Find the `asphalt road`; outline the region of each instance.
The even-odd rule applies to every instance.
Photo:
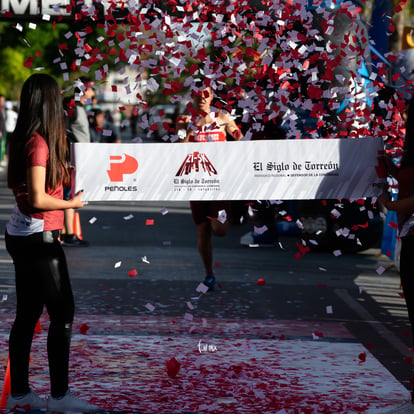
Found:
[[[189,301],[192,305],[191,313],[196,317],[215,320],[272,321],[283,321],[284,329],[277,333],[262,332],[259,336],[268,339],[294,339],[357,343],[361,344],[408,390],[412,376],[410,329],[403,299],[400,295],[399,275],[389,259],[380,255],[379,249],[372,249],[359,253],[336,256],[331,252],[310,252],[297,259],[299,237],[281,236],[279,248],[250,248],[239,245],[240,236],[253,228],[250,222],[231,226],[229,233],[225,238],[214,238],[214,260],[218,285],[215,291],[202,296],[195,290],[203,278],[202,264],[196,249],[196,234],[188,203],[96,203],[87,205],[80,213],[83,237],[90,242],[90,247],[66,249],[76,300],[78,315],[112,315],[181,318],[189,313]],[[4,245],[4,237],[0,232],[0,295],[8,299],[1,302],[0,312],[4,315],[12,315],[14,310],[14,294],[13,267]],[[0,225],[3,230],[13,205],[11,194],[5,185],[3,175],[0,190]],[[343,327],[349,335],[332,329],[320,332],[324,326]],[[154,328],[137,331],[137,335],[150,334]],[[98,327],[94,327],[94,335],[102,333],[106,329]]]

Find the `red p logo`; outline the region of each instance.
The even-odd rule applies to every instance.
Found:
[[[133,157],[123,153],[123,156],[110,156],[110,167],[107,171],[109,177],[111,182],[123,182],[123,174],[131,174],[135,172],[138,168],[138,161]]]

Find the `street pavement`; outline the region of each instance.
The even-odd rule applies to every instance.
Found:
[[[188,203],[147,203],[93,203],[80,210],[83,237],[91,243],[87,248],[65,248],[71,274],[77,309],[72,342],[71,367],[71,387],[78,394],[101,407],[102,412],[155,413],[414,413],[409,390],[412,377],[412,355],[410,329],[399,282],[399,276],[392,262],[375,248],[356,254],[335,255],[331,252],[309,252],[298,258],[298,237],[280,237],[280,246],[273,248],[240,247],[239,237],[251,228],[251,223],[232,225],[226,238],[214,238],[214,259],[218,285],[214,292],[200,292],[203,271],[196,247],[196,237]],[[12,263],[4,247],[4,238],[0,235],[0,341],[1,381],[6,370],[8,333],[13,320],[15,301]],[[36,333],[31,356],[31,384],[43,397],[49,393],[46,346],[48,318],[46,312],[40,320],[41,332]],[[13,205],[13,200],[5,184],[3,171],[0,190],[0,222],[3,229]]]

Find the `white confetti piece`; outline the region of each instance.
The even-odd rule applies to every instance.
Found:
[[[134,218],[133,214],[129,214],[128,216],[124,216],[123,219],[127,221],[128,220],[130,220]]]
[[[187,307],[191,310],[194,310],[194,307],[190,301],[187,301],[186,303]]]
[[[329,306],[326,306],[326,313],[329,314],[333,314],[333,307],[331,305],[327,305]]]
[[[114,268],[118,268],[121,267],[122,262],[120,261],[119,261],[115,263]]]
[[[203,283],[201,283],[197,286],[196,290],[197,292],[206,293],[207,293],[209,288]]]
[[[254,232],[260,235],[265,233],[268,229],[268,228],[265,224],[264,226],[258,227],[254,226]]]
[[[142,256],[144,257],[141,257],[142,262],[149,264],[151,263],[149,262],[146,256]]]
[[[89,223],[92,224],[94,224],[97,220],[97,218],[95,217],[91,217],[93,218],[89,219]]]
[[[333,217],[338,218],[342,215],[341,214],[337,209],[332,209],[330,213]]]
[[[217,219],[220,223],[224,224],[227,220],[227,215],[225,210],[221,210],[218,212],[218,216]]]
[[[296,221],[296,223],[299,229],[304,229],[304,227],[302,223],[298,218]]]
[[[335,250],[334,252],[333,250],[333,255],[337,257],[337,256],[341,256],[342,254],[341,250]]]
[[[8,297],[8,295],[7,294],[3,294],[2,297],[2,301],[7,301]]]
[[[326,271],[328,270],[325,268],[321,267],[317,268],[321,271],[327,272]]]
[[[184,316],[184,320],[189,321],[193,321],[193,315],[189,313],[185,313]]]
[[[202,325],[203,327],[207,327],[208,326],[207,319],[206,318],[202,318]]]
[[[386,270],[383,266],[379,266],[376,270],[376,272],[378,275],[382,275],[385,271]]]
[[[154,311],[155,308],[152,304],[148,303],[145,305],[145,308],[149,310],[150,312]]]
[[[162,208],[160,211],[162,215],[164,215],[168,214],[168,209],[166,208]]]

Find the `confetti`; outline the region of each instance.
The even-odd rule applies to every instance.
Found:
[[[191,322],[191,320],[192,322],[194,318],[192,314],[187,312],[186,312],[183,317],[185,321]]]
[[[141,257],[142,262],[149,264],[150,264],[150,260],[149,262],[146,256],[142,256],[144,257]]]
[[[120,261],[119,261],[114,264],[114,268],[118,268],[121,267],[122,262]]]
[[[257,284],[260,286],[264,286],[266,282],[265,283],[265,279],[258,279]]]
[[[217,219],[220,223],[224,224],[227,220],[227,214],[225,210],[221,210],[218,212],[218,216]]]
[[[366,356],[367,356],[365,352],[363,352],[359,354],[358,357],[360,363],[362,363],[366,362]]]
[[[146,226],[150,226],[154,225],[154,219],[146,219],[145,224]]]
[[[90,329],[88,325],[85,323],[84,323],[79,327],[79,331],[82,335],[86,335],[88,330]]]
[[[254,226],[254,232],[260,235],[266,233],[264,232],[268,231],[268,228],[265,224],[264,226],[258,227]]]
[[[385,267],[381,266],[380,266],[376,269],[376,273],[379,275],[381,275],[386,271]]]
[[[172,358],[167,361],[166,362],[167,373],[170,378],[176,378],[180,369],[181,365],[173,356]]]
[[[97,220],[97,218],[95,217],[93,217],[89,219],[89,222],[90,224],[94,224]]]
[[[207,293],[209,289],[204,283],[200,283],[197,287],[196,290],[197,292],[206,293]]]
[[[148,303],[145,305],[145,308],[151,312],[153,312],[155,308],[152,304]]]
[[[164,215],[168,214],[168,209],[166,208],[162,208],[160,211],[162,215]]]
[[[129,214],[129,215],[123,217],[124,220],[126,221],[130,220],[134,218],[134,215],[133,214]]]
[[[133,269],[129,271],[128,272],[129,277],[134,278],[136,275],[137,277],[138,271],[137,273],[136,269]]]

